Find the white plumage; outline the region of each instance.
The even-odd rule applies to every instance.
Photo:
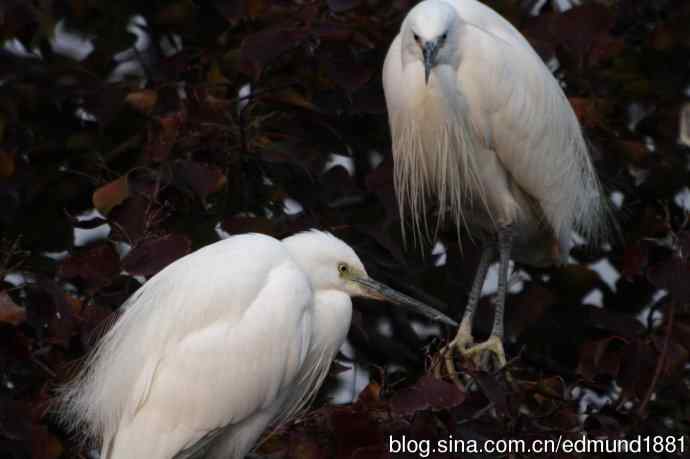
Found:
[[[395,183],[404,229],[409,220],[414,237],[431,235],[425,219],[428,209],[436,209],[436,228],[446,219],[490,243],[486,250],[500,249],[501,265],[498,306],[501,324],[495,323],[493,336],[502,335],[502,311],[509,257],[528,264],[544,266],[567,261],[573,230],[592,242],[600,242],[612,223],[577,119],[558,82],[523,36],[507,21],[490,8],[474,0],[426,0],[415,6],[406,17],[387,54],[383,70],[383,80],[392,137],[395,166]],[[465,315],[470,320],[474,306],[472,297]],[[486,270],[481,266],[479,272],[479,291]]]
[[[383,80],[392,133],[396,167],[396,182],[403,212],[419,225],[425,204],[430,195],[435,196],[442,210],[437,214],[441,220],[449,211],[458,226],[469,224],[470,231],[512,222],[518,223],[516,247],[519,251],[521,238],[530,249],[524,256],[536,264],[546,264],[567,257],[573,229],[590,239],[600,240],[607,228],[606,210],[578,121],[558,82],[522,35],[507,21],[488,7],[474,0],[428,0],[417,5],[406,18],[386,57]],[[414,34],[423,39],[433,39],[444,32],[448,34],[437,55],[437,61],[428,83],[424,82],[424,65]],[[534,261],[534,241],[551,235],[559,242],[559,252],[544,246],[543,258]]]
[[[318,389],[350,326],[352,297],[357,295],[406,303],[412,307],[426,307],[369,279],[359,258],[348,245],[327,233],[313,231],[292,236],[281,241],[258,234],[240,235],[212,244],[174,262],[152,278],[129,299],[120,318],[98,344],[73,382],[61,390],[57,412],[70,427],[100,442],[102,459],[162,459],[196,457],[221,458],[243,458],[268,426],[288,419],[306,404]]]

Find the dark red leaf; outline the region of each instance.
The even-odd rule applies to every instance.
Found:
[[[123,202],[129,195],[129,189],[127,176],[123,176],[106,184],[97,189],[93,194],[92,201],[94,206],[101,214],[106,215],[115,207]]]
[[[370,415],[370,412],[356,410],[350,407],[335,407],[330,410],[330,421],[334,431],[339,433],[335,439],[335,448],[336,452],[335,457],[340,458],[347,458],[351,457],[355,451],[360,448],[379,445],[383,442],[385,437],[381,429],[382,426],[374,421]]]
[[[26,402],[17,400],[12,400],[7,397],[3,396],[0,399],[0,436],[14,440],[23,440],[30,437],[31,424],[30,407]]]
[[[31,459],[57,459],[63,454],[63,446],[61,441],[45,427],[41,425],[33,425],[31,435],[32,441],[32,448]]]
[[[669,259],[647,269],[647,277],[650,282],[658,288],[666,289],[675,300],[680,303],[686,303],[690,302],[690,263],[687,258],[681,258],[678,254],[673,254]]]
[[[577,373],[589,381],[594,381],[598,375],[605,375],[614,378],[618,375],[623,354],[623,345],[626,341],[621,338],[616,336],[612,336],[604,339],[587,341],[580,347]]]
[[[152,276],[171,263],[189,253],[191,249],[191,242],[186,236],[170,234],[159,238],[146,240],[137,246],[133,248],[123,260],[122,264],[124,269],[132,275]]]
[[[277,230],[275,223],[271,220],[264,217],[234,216],[223,219],[222,226],[223,230],[231,234],[254,233],[258,233],[273,236],[276,234]]]
[[[192,189],[203,202],[209,194],[220,191],[224,186],[226,182],[226,177],[218,167],[188,160],[180,160],[175,163],[174,173],[176,182]]]
[[[658,354],[648,343],[640,339],[630,343],[624,349],[620,373],[617,379],[617,383],[621,386],[622,390],[622,400],[642,399],[650,386],[656,367],[658,359]]]
[[[182,112],[175,113],[163,116],[157,118],[157,123],[153,124],[149,127],[147,144],[145,150],[147,157],[154,161],[162,161],[168,158],[172,149],[176,142],[179,134],[186,122],[186,114]]]
[[[510,416],[510,411],[508,401],[508,395],[504,388],[499,383],[494,375],[484,372],[475,372],[473,376],[477,382],[483,393],[486,397],[493,405],[497,412],[505,416]]]
[[[465,399],[465,393],[460,390],[456,385],[436,378],[427,374],[422,377],[412,386],[403,389],[394,394],[390,401],[391,408],[394,413],[405,416],[413,414],[419,411],[429,410],[441,410],[454,408],[462,403]]]
[[[264,13],[268,7],[268,2],[265,0],[214,0],[213,2],[217,10],[230,22],[234,22],[245,17],[255,17]]]
[[[140,195],[136,195],[125,200],[123,204],[113,209],[107,218],[111,222],[112,236],[115,239],[130,242],[136,242],[144,237],[151,224],[154,219],[149,217],[156,207],[145,197]]]
[[[643,269],[646,268],[648,261],[648,256],[647,245],[638,242],[636,243],[625,247],[623,255],[623,265],[622,274],[628,281],[632,282],[634,278],[643,274]]]
[[[64,279],[78,279],[86,283],[90,290],[94,291],[108,284],[113,278],[119,274],[120,268],[120,258],[110,243],[101,243],[99,245],[80,251],[64,260],[60,266],[57,274]]]
[[[0,322],[5,322],[16,326],[21,323],[26,319],[26,311],[24,308],[17,306],[9,295],[4,291],[0,291]]]
[[[332,54],[323,59],[323,65],[326,72],[330,79],[350,94],[363,87],[371,78],[374,72],[374,68],[366,62],[360,62],[347,47],[343,43],[342,48],[336,48]]]
[[[308,36],[304,31],[279,27],[261,31],[248,36],[243,40],[240,51],[241,55],[240,60],[240,65],[242,72],[253,77],[254,79],[258,79],[264,68],[284,53],[300,45],[303,40]]]
[[[361,0],[328,0],[327,2],[330,9],[335,13],[339,13],[347,11],[356,7],[360,4]]]
[[[26,322],[41,339],[45,339],[47,343],[52,343],[67,347],[76,327],[75,318],[72,305],[69,297],[60,286],[51,280],[41,280],[27,288],[26,306],[27,310]]]

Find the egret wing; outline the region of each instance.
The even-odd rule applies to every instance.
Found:
[[[462,20],[469,24],[460,31],[461,61],[458,71],[458,89],[467,98],[470,117],[478,138],[482,140],[487,148],[495,152],[510,178],[540,205],[544,214],[557,235],[563,240],[568,238],[573,227],[586,236],[600,237],[606,217],[599,186],[578,121],[558,81],[522,35],[507,21],[491,9],[473,0],[445,0],[456,8]]]
[[[152,379],[137,384],[148,389],[146,396],[134,396],[129,416],[123,418],[114,440],[112,457],[142,457],[171,458],[181,451],[191,448],[200,441],[208,443],[214,432],[249,423],[255,428],[241,431],[233,446],[241,449],[245,445],[251,445],[289,397],[289,388],[302,367],[309,345],[312,315],[312,292],[306,276],[289,260],[269,271],[259,293],[239,319],[220,320],[189,334],[169,348],[152,372],[142,372],[142,379],[153,375]]]

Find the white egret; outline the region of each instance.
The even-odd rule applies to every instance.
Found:
[[[360,259],[348,245],[328,233],[313,231],[298,234],[280,241],[264,235],[252,234],[232,236],[177,260],[145,283],[124,305],[122,315],[94,349],[74,381],[61,390],[57,411],[66,424],[100,441],[102,459],[161,459],[201,457],[216,458],[243,458],[267,427],[287,420],[313,398],[350,326],[353,295],[391,301],[434,319],[454,323],[440,313],[369,278]]]
[[[558,264],[567,260],[573,230],[593,243],[603,240],[611,220],[577,119],[558,82],[523,36],[507,21],[492,9],[474,0],[426,0],[416,5],[407,15],[386,56],[383,71],[383,80],[393,144],[395,184],[404,229],[408,218],[416,237],[429,235],[426,217],[427,207],[436,207],[436,230],[445,218],[484,242],[483,253],[457,335],[450,345],[462,354],[497,358],[499,366],[506,364],[502,342],[504,332],[503,317],[510,259],[536,266]],[[475,345],[472,333],[472,320],[488,268],[497,255],[499,259],[498,287],[493,327],[488,341]],[[447,365],[453,363],[446,353]]]

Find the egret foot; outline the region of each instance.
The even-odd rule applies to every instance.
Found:
[[[458,377],[458,373],[454,361],[454,349],[463,356],[469,348],[473,347],[474,339],[471,332],[470,320],[463,320],[454,339],[443,348],[440,353],[444,361],[445,367],[448,374],[451,379],[459,388],[464,389],[464,386]],[[439,376],[438,371],[436,376]]]
[[[501,338],[493,334],[490,338],[483,342],[470,347],[461,352],[464,356],[469,357],[474,361],[477,366],[483,370],[493,372],[501,369],[506,366],[507,362]]]

